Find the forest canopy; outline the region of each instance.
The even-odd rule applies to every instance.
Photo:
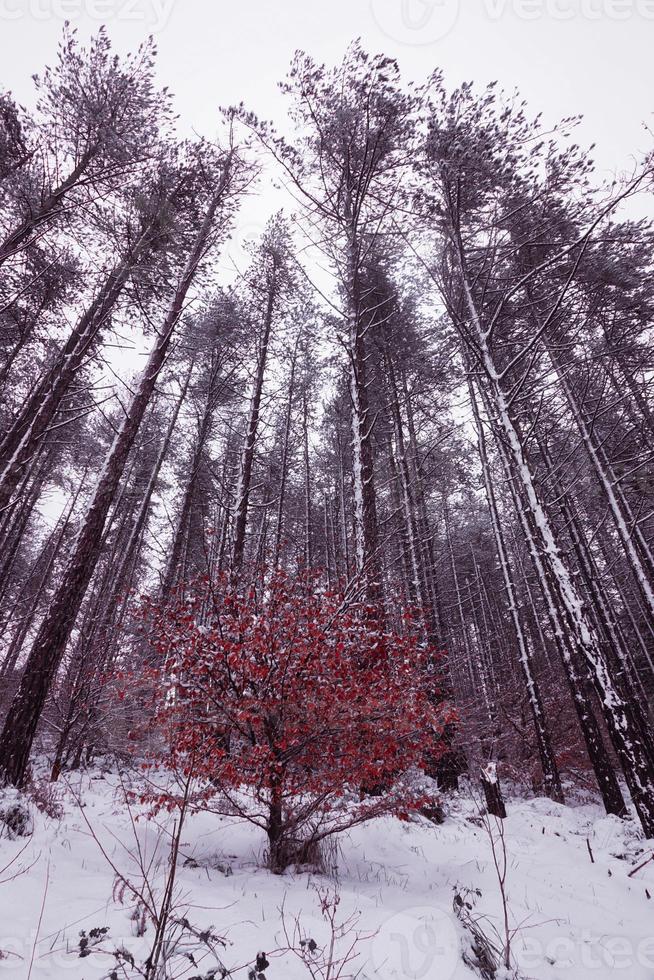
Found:
[[[162,710],[156,684],[180,680],[156,635],[184,611],[188,630],[180,661],[189,675],[202,649],[206,684],[219,690],[220,719],[207,735],[201,708],[208,691],[201,683],[190,699],[194,721],[175,751],[203,750],[203,775],[234,785],[228,742],[249,725],[257,764],[264,720],[271,753],[288,749],[246,678],[266,660],[251,610],[259,601],[272,633],[286,621],[271,598],[282,583],[305,583],[303,657],[307,691],[347,677],[346,698],[325,685],[315,722],[333,725],[348,702],[347,738],[334,734],[332,770],[346,789],[389,791],[393,776],[418,767],[446,790],[490,761],[560,803],[567,784],[594,788],[610,814],[624,815],[628,791],[646,836],[654,836],[654,468],[652,224],[645,216],[654,170],[651,153],[607,186],[593,168],[592,151],[575,143],[575,118],[550,128],[515,94],[466,84],[453,89],[438,70],[421,85],[404,78],[396,61],[353,42],[335,66],[298,52],[282,85],[286,118],[262,121],[245,105],[215,111],[218,137],[180,139],[171,94],[157,86],[153,43],[124,58],[115,55],[105,29],[86,46],[67,28],[53,66],[35,77],[35,103],[26,109],[0,91],[0,589],[2,708],[0,771],[4,783],[25,786],[35,757],[46,757],[53,778],[103,755],[141,759]],[[221,257],[237,233],[240,207],[276,183],[285,207],[260,215],[261,231],[242,264],[226,273]],[[274,670],[285,676],[295,647],[275,647]],[[293,673],[295,723],[305,730],[299,674]],[[218,624],[227,616],[237,649],[228,660]],[[325,655],[339,631],[351,631],[337,662]],[[365,728],[380,752],[363,765],[361,739]],[[242,751],[258,789],[276,787]],[[140,701],[118,696],[125,675],[140,689]]]

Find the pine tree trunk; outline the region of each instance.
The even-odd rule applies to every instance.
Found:
[[[514,578],[502,529],[487,453],[485,436],[472,380],[468,379],[468,385],[476,428],[484,482],[494,536],[500,563],[522,671],[528,695],[537,741],[543,776],[543,785],[545,794],[558,802],[564,802],[562,788],[543,705],[542,697],[534,671],[534,661],[533,652],[519,615]]]
[[[522,497],[514,472],[513,463],[502,440],[498,436],[496,443],[505,478],[539,584],[555,644],[560,657],[588,754],[607,813],[624,816],[627,810],[618,781],[611,765],[599,726],[592,710],[590,700],[584,686],[584,653],[575,646],[574,639],[567,627],[560,597],[553,587],[542,558],[541,547],[536,537],[532,514],[523,504]],[[490,404],[482,387],[480,392],[484,398],[486,410],[490,416]]]
[[[260,409],[270,336],[278,289],[278,276],[277,258],[273,255],[273,265],[268,289],[256,372],[248,416],[245,440],[241,455],[241,461],[234,508],[234,536],[232,550],[232,572],[237,578],[240,573],[244,557],[252,473],[259,421]]]
[[[280,471],[273,551],[273,569],[278,570],[280,560],[286,491],[289,463],[289,450],[293,402],[295,391],[295,378],[299,339],[298,335],[291,357],[291,363],[283,428],[280,465]]]
[[[561,555],[551,524],[540,499],[533,474],[527,458],[502,385],[502,375],[498,372],[488,342],[488,336],[483,329],[467,277],[459,240],[456,254],[466,309],[476,345],[476,351],[488,380],[499,426],[515,465],[515,474],[521,485],[527,505],[531,511],[544,562],[557,586],[575,643],[582,652],[596,686],[607,726],[610,733],[643,828],[647,836],[654,836],[654,772],[631,711],[617,689],[572,576]]]
[[[153,237],[153,227],[149,226],[142,234],[126,259],[110,273],[102,288],[80,319],[53,363],[0,442],[0,513],[8,506],[20,479],[50,429],[78,371],[111,314],[126,285],[132,271],[141,260]]]
[[[504,820],[507,814],[497,774],[495,763],[489,763],[485,768],[481,770],[481,781],[484,792],[488,814]]]
[[[172,337],[183,310],[186,297],[208,243],[217,209],[227,183],[228,166],[206,214],[177,286],[170,309],[107,458],[60,583],[52,598],[47,612],[34,641],[19,689],[10,707],[0,739],[0,771],[3,781],[21,786],[26,776],[31,748],[45,703],[72,631],[82,602],[100,555],[106,519],[115,496],[130,452],[166,358]]]
[[[648,545],[631,510],[628,502],[612,470],[603,447],[598,444],[595,436],[576,400],[574,393],[568,381],[566,369],[552,345],[548,345],[548,352],[571,413],[579,432],[598,480],[605,494],[617,533],[636,581],[654,622],[654,558]]]

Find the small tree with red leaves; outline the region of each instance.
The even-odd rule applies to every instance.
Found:
[[[438,756],[441,730],[450,718],[446,709],[437,707],[435,653],[421,647],[409,628],[403,635],[387,632],[348,609],[339,596],[317,590],[310,574],[294,578],[276,573],[263,591],[235,589],[228,581],[195,583],[174,608],[150,609],[151,641],[161,664],[155,720],[163,738],[157,761],[184,778],[192,773],[203,786],[194,803],[205,809],[239,815],[267,832],[270,864],[274,871],[309,860],[320,840],[384,812],[401,814],[425,801],[413,775],[426,756]],[[156,805],[175,806],[174,793],[154,798]]]

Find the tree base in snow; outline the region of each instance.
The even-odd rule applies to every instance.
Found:
[[[486,767],[481,770],[481,782],[484,792],[488,813],[503,820],[507,815],[505,805],[502,796],[495,763],[489,763]]]

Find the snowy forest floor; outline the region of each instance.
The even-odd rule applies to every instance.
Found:
[[[458,980],[478,976],[463,961],[462,952],[470,947],[470,937],[452,911],[456,891],[466,900],[467,889],[478,889],[472,913],[488,935],[502,931],[502,906],[489,836],[477,817],[478,805],[463,793],[447,800],[445,822],[437,827],[426,820],[378,819],[342,835],[333,853],[338,868],[331,874],[291,873],[275,876],[262,868],[263,834],[248,825],[210,814],[192,815],[184,825],[172,914],[188,921],[197,933],[211,926],[227,943],[217,948],[224,965],[245,980],[259,950],[267,953],[266,980],[311,980],[306,964],[287,948],[299,931],[322,948],[330,938],[319,896],[335,890],[341,898],[334,914],[346,933],[336,946],[340,956],[358,936],[357,959],[345,965],[340,975],[395,980]],[[113,975],[115,949],[122,948],[134,957],[136,967],[147,959],[154,939],[153,926],[145,921],[128,887],[143,888],[136,837],[156,902],[163,894],[174,815],[131,821],[117,774],[97,771],[76,776],[59,794],[63,815],[53,819],[35,810],[32,836],[0,840],[0,869],[14,861],[0,876],[0,977],[97,979]],[[545,799],[508,799],[505,826],[508,902],[516,975],[543,980],[580,980],[620,976],[633,980],[654,979],[654,862],[628,876],[654,850],[654,842],[645,843],[633,822],[607,817],[593,801],[565,807]],[[186,978],[211,976],[217,961],[187,933],[179,949]],[[80,934],[84,929],[92,954],[80,957]],[[116,870],[131,886],[116,882]],[[97,937],[90,931],[107,927],[108,931]],[[183,956],[185,949],[198,964]]]

